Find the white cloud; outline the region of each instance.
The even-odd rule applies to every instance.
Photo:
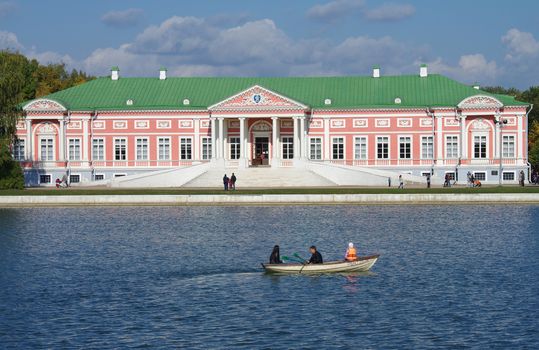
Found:
[[[534,37],[531,33],[519,31],[518,29],[513,28],[508,31],[503,37],[502,35],[501,41],[505,44],[509,51],[506,56],[506,59],[510,61],[517,61],[524,57],[536,56],[539,52],[539,43]]]
[[[0,49],[6,49],[10,50],[19,51],[23,49],[23,47],[19,42],[16,35],[14,33],[5,31],[0,31]]]
[[[131,8],[126,10],[120,11],[110,11],[106,13],[101,17],[101,21],[105,24],[110,26],[119,27],[125,27],[134,26],[140,23],[142,19],[144,14],[142,10],[137,8]]]
[[[404,4],[388,3],[373,9],[369,9],[365,10],[365,16],[368,20],[377,21],[391,21],[403,19],[412,16],[415,12],[415,7],[409,4]]]
[[[465,83],[471,83],[477,81],[484,85],[491,84],[496,84],[497,80],[502,73],[503,75],[503,69],[498,67],[498,66],[494,60],[489,61],[481,54],[471,54],[467,55],[462,55],[459,60],[457,65],[451,65],[447,64],[440,58],[437,59],[428,63],[429,69],[433,72],[446,75]]]
[[[307,11],[307,17],[312,19],[325,20],[335,20],[342,16],[358,10],[363,8],[365,4],[365,0],[334,0],[324,4],[319,4],[312,7]]]

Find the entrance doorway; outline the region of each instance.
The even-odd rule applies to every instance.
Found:
[[[269,165],[269,137],[255,137],[254,142],[255,146],[253,149],[254,152],[253,157],[252,165],[255,166],[265,165]]]

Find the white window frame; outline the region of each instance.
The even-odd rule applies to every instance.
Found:
[[[309,159],[312,160],[322,160],[323,158],[323,138],[320,136],[311,136],[313,137],[309,137]],[[314,152],[315,156],[313,158],[313,146],[314,148]],[[315,140],[319,141],[313,143],[314,139]],[[319,158],[318,156],[319,153]]]
[[[228,143],[229,159],[234,160],[239,160],[241,157],[241,140],[240,136],[229,136],[228,139]]]
[[[502,158],[508,159],[515,158],[516,150],[516,135],[514,134],[504,134],[506,133],[502,134],[502,140],[501,149],[500,151],[502,155]],[[504,139],[506,138],[512,138],[512,153],[510,154],[505,152],[505,147],[504,147],[506,143]]]
[[[489,137],[487,133],[473,133],[472,136],[472,150],[471,148],[472,154],[472,158],[475,159],[488,159],[489,152]],[[478,137],[484,137],[485,139],[485,157],[476,157],[475,150],[475,138]]]
[[[375,138],[376,136],[375,142],[376,140],[376,150],[375,155],[376,159],[383,160],[390,160],[391,158],[391,137],[388,135],[376,135]],[[381,139],[383,138],[387,139],[387,157],[383,158],[385,157],[380,158],[378,152],[379,139]]]
[[[82,181],[82,175],[79,173],[70,173],[69,176],[69,184],[74,183],[81,183]],[[72,176],[78,176],[78,182],[73,182],[71,179]]]
[[[156,153],[157,151],[156,157],[158,161],[167,161],[171,160],[172,150],[172,138],[169,136],[158,136],[157,139],[157,148]],[[167,154],[165,154],[167,143],[161,144],[162,139],[163,141],[168,140],[168,156],[169,157],[165,157]],[[163,153],[162,155],[161,149],[162,145],[164,148]]]
[[[212,156],[212,138],[210,137],[202,137],[201,140],[201,159],[204,160],[211,160]]]
[[[473,173],[474,179],[481,181],[486,181],[487,179],[487,172],[485,171],[474,171]],[[484,179],[477,179],[477,174],[482,174],[484,175]]]
[[[344,136],[332,136],[331,139],[331,149],[330,147],[331,155],[331,159],[336,160],[345,160],[346,158],[346,137]],[[334,149],[335,144],[336,145],[341,145],[342,157],[343,158],[335,158]],[[342,142],[338,143],[335,142],[336,139],[342,139]],[[338,156],[341,152],[338,151]]]
[[[150,142],[149,137],[142,136],[140,137],[136,137],[135,140],[135,160],[140,161],[148,161],[149,159],[150,147]],[[142,151],[139,155],[139,141],[144,141],[146,142],[141,144],[141,150],[145,150],[143,153]]]
[[[433,160],[434,158],[434,137],[431,135],[422,135],[421,138],[421,156],[420,154],[421,159],[428,160]],[[430,150],[431,156],[425,154],[424,148],[424,144],[428,145],[427,146],[427,152],[429,152],[429,150],[428,146],[430,145]],[[429,140],[430,138],[430,141],[426,141]]]
[[[294,137],[291,135],[282,135],[281,138],[280,142],[281,146],[281,158],[284,159],[289,160],[294,158]]]
[[[502,174],[502,181],[515,181],[515,180],[517,177],[515,172],[511,171],[503,171]],[[506,179],[504,178],[505,174],[509,174],[513,175],[513,178],[511,179]]]
[[[56,159],[56,154],[55,150],[56,146],[56,141],[54,136],[41,136],[39,139],[39,160],[42,161],[55,161]],[[51,159],[43,159],[42,144],[43,140],[52,140],[52,143],[50,144],[51,154]],[[50,148],[48,146],[47,148],[47,154],[49,153],[48,149]]]
[[[105,180],[106,178],[106,177],[104,173],[95,173],[94,176],[94,181],[98,181]],[[97,176],[101,176],[104,178],[100,180],[98,180],[96,178]]]
[[[106,145],[105,138],[97,137],[99,138],[93,138],[92,141],[92,160],[100,161],[104,161],[106,158]],[[97,148],[101,148],[102,152],[102,157],[96,157],[95,146],[100,146]],[[95,144],[96,141],[100,141],[103,143],[101,144]]]
[[[455,181],[456,180],[456,176],[455,171],[446,171],[444,174],[444,180],[446,174],[450,174],[449,180],[451,181]]]
[[[116,161],[126,161],[129,159],[128,156],[129,155],[128,148],[128,138],[126,137],[115,137],[113,140],[113,160]],[[116,155],[116,151],[117,141],[123,141],[121,140],[125,141],[125,159],[117,159]]]
[[[460,139],[459,135],[453,134],[449,134],[451,135],[445,135],[445,158],[448,159],[457,159],[459,158],[460,146]],[[455,149],[453,148],[456,144],[456,150],[454,155],[449,154],[450,147],[449,138],[456,138],[456,141],[451,141],[451,148],[454,152]]]
[[[193,158],[193,137],[189,136],[183,136],[179,138],[179,156],[180,160],[192,160]],[[187,145],[185,146],[189,145],[189,149],[187,149],[187,146],[185,151],[186,155],[185,159],[182,155],[182,150],[183,144],[184,146],[183,140],[189,140],[189,142],[184,144]],[[187,156],[188,150],[189,150],[190,156],[188,159]]]
[[[52,175],[50,174],[39,174],[39,183],[42,184],[52,183]],[[48,176],[50,180],[49,182],[42,182],[41,179],[42,176]]]
[[[79,138],[68,138],[67,142],[68,146],[68,160],[73,161],[80,161],[81,159],[82,145],[82,140]],[[77,154],[77,147],[78,149],[78,157]],[[74,144],[71,143],[74,142]]]
[[[398,155],[399,159],[406,160],[411,160],[413,156],[413,136],[411,135],[398,135]],[[403,138],[409,138],[409,157],[401,157],[401,139],[405,139]]]
[[[19,161],[24,161],[26,158],[26,138],[18,138],[15,141],[13,145],[12,154],[14,160]],[[22,153],[21,150],[21,142],[22,144]]]
[[[367,160],[368,158],[368,136],[366,135],[356,135],[354,138],[354,159],[357,160]],[[358,139],[362,139],[364,140],[364,144],[358,144]],[[358,155],[358,145],[361,145],[365,147],[360,147],[359,158]],[[364,151],[364,156],[365,157],[361,156],[362,150]]]

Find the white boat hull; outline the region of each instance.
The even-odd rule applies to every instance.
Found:
[[[379,256],[380,255],[372,255],[374,256],[359,257],[357,261],[350,262],[344,261],[337,261],[320,264],[305,264],[297,263],[275,264],[262,264],[266,272],[275,273],[286,273],[290,274],[299,273],[331,273],[354,272],[361,272],[368,271],[376,262]]]

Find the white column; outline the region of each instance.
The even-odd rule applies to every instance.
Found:
[[[216,132],[216,119],[212,117],[210,118],[211,124],[211,146],[212,144],[211,153],[211,157],[212,161],[216,159],[217,153]]]
[[[330,121],[329,117],[324,117],[324,137],[323,141],[324,149],[324,154],[323,159],[327,161],[331,159],[330,156]]]
[[[494,157],[495,159],[499,159],[501,150],[501,128],[500,121],[501,119],[499,115],[496,115],[495,118],[496,121],[495,126],[495,133],[493,142],[495,146],[494,153]]]
[[[58,151],[59,157],[58,161],[65,161],[66,159],[66,150],[65,152],[66,147],[65,143],[66,139],[65,130],[65,122],[63,119],[59,119],[59,143],[58,147],[59,153]],[[84,140],[81,145],[84,151]]]
[[[193,151],[193,155],[194,153],[193,159],[198,161],[202,159],[200,152],[200,121],[199,119],[195,119],[193,120],[194,126],[194,130]]]
[[[218,118],[219,126],[219,130],[218,149],[218,159],[224,159],[224,118]]]
[[[279,161],[280,155],[278,142],[279,134],[279,121],[278,117],[272,117],[272,165],[275,166],[279,166],[280,160]]]
[[[462,115],[460,118],[460,158],[463,159],[467,159],[468,154],[466,126],[466,116]]]
[[[33,145],[32,126],[32,122],[27,116],[25,121],[26,125],[27,136],[26,145],[26,152],[25,156],[27,160],[33,161]]]
[[[240,166],[245,167],[246,167],[246,153],[247,146],[246,148],[245,131],[245,117],[241,117],[239,118],[240,126]]]
[[[516,115],[517,121],[517,129],[518,131],[517,136],[515,142],[517,149],[517,155],[518,163],[521,163],[523,158],[523,148],[528,146],[524,144],[523,140],[525,140],[523,136],[523,122],[524,116],[520,116]]]
[[[83,126],[83,133],[82,150],[83,160],[84,162],[88,162],[89,158],[89,151],[88,153],[89,145],[89,120],[84,118],[82,122]]]
[[[295,160],[299,159],[299,142],[300,142],[298,134],[299,134],[298,125],[298,118],[294,117],[293,120],[293,159]]]
[[[305,155],[305,141],[304,143],[305,137],[305,116],[301,117],[300,118],[300,122],[299,135],[298,135],[300,143],[300,159],[304,159],[305,158],[304,153]]]
[[[443,154],[443,138],[444,138],[442,133],[443,125],[443,117],[441,116],[436,116],[436,154],[437,164],[440,165],[442,164]]]

